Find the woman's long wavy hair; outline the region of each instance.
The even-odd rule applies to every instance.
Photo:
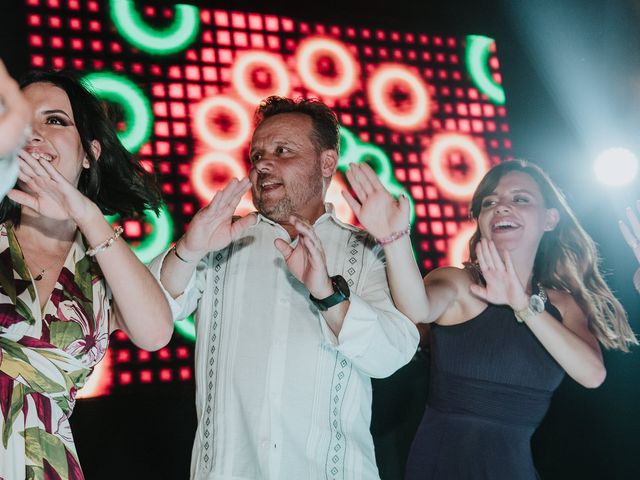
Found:
[[[82,145],[90,164],[89,168],[83,169],[80,176],[78,187],[79,191],[96,203],[104,214],[119,214],[125,216],[139,215],[146,209],[158,210],[161,200],[161,195],[153,176],[146,171],[132,154],[128,152],[117,137],[116,128],[112,121],[108,118],[107,111],[101,101],[83,85],[80,79],[70,72],[32,71],[21,80],[21,89],[35,83],[43,83],[55,85],[65,91],[70,101],[76,126]],[[15,225],[20,222],[21,206],[6,197],[0,204],[0,222],[11,220]],[[97,160],[93,154],[90,143],[95,139],[101,144],[101,152]]]
[[[495,166],[485,175],[474,193],[470,207],[470,215],[477,222],[484,198],[493,193],[501,178],[512,172],[522,172],[531,177],[537,184],[543,197],[546,208],[555,208],[559,213],[560,219],[554,230],[545,232],[539,245],[534,263],[533,272],[534,279],[546,287],[570,293],[587,316],[589,328],[601,344],[607,348],[628,351],[630,346],[639,343],[629,325],[626,313],[605,282],[599,268],[599,255],[594,241],[580,225],[562,194],[547,175],[537,166],[520,159],[502,163]],[[481,236],[478,226],[469,243],[471,262],[477,262],[475,248]]]

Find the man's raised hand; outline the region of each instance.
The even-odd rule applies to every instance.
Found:
[[[224,248],[235,239],[247,228],[256,223],[256,216],[252,213],[233,222],[233,214],[243,196],[250,188],[250,182],[247,177],[240,180],[234,178],[221,191],[217,192],[209,204],[196,213],[192,220],[186,233],[179,241],[180,256],[190,261],[198,260],[211,251],[216,251]]]

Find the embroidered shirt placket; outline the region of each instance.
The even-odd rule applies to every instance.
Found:
[[[339,352],[336,352],[332,383],[330,393],[330,416],[329,420],[331,432],[331,436],[327,453],[325,472],[327,480],[344,480],[344,464],[347,445],[342,426],[342,406],[353,368],[352,363]],[[361,235],[352,233],[348,242],[349,254],[346,259],[343,271],[343,276],[352,291],[356,291],[362,269],[364,256],[364,246]]]
[[[212,470],[216,452],[216,433],[215,416],[218,374],[218,363],[219,347],[223,318],[224,286],[227,266],[231,255],[229,248],[221,251],[210,254],[210,269],[208,273],[212,283],[207,282],[207,287],[213,288],[213,294],[211,302],[211,316],[209,320],[208,331],[206,374],[206,388],[207,394],[203,412],[203,417],[202,461],[202,467],[207,473]]]

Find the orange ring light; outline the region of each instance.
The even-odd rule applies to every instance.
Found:
[[[368,82],[367,91],[369,102],[372,108],[383,120],[390,127],[406,131],[415,130],[424,126],[430,115],[431,100],[426,85],[421,78],[408,68],[402,65],[389,64],[380,67],[371,77]],[[394,82],[401,84],[408,89],[413,99],[410,110],[404,112],[400,112],[388,102],[390,87]]]
[[[485,154],[469,136],[458,134],[442,134],[436,136],[426,155],[426,159],[435,181],[439,188],[449,197],[459,200],[469,200],[472,196],[475,189],[488,169],[488,161]],[[462,151],[471,162],[472,168],[472,173],[469,178],[463,181],[457,181],[452,179],[444,167],[447,153],[453,150]]]
[[[195,192],[199,198],[204,204],[208,204],[220,188],[223,188],[226,182],[222,182],[215,184],[207,180],[209,170],[217,168],[220,170],[226,170],[231,171],[228,180],[234,177],[241,179],[247,175],[245,169],[241,163],[226,153],[220,152],[211,152],[201,156],[194,160],[191,172],[191,181]],[[242,215],[254,210],[253,205],[246,194],[242,199],[237,209],[237,213]]]
[[[232,73],[232,81],[233,85],[243,100],[254,106],[259,103],[266,97],[270,95],[288,96],[290,92],[291,86],[287,69],[281,58],[274,54],[260,51],[249,51],[238,56],[234,63]],[[252,85],[250,76],[251,70],[259,67],[263,67],[270,71],[275,81],[271,87],[264,89],[259,89]]]
[[[249,116],[245,109],[235,100],[227,96],[221,96],[209,97],[198,105],[194,117],[194,126],[199,138],[215,149],[227,151],[236,149],[246,144],[249,138],[251,128],[251,124]],[[208,127],[212,122],[208,119],[221,112],[225,112],[235,119],[233,131],[229,134],[221,132],[214,132]]]
[[[449,239],[449,245],[447,258],[448,264],[453,266],[462,267],[464,262],[469,260],[469,253],[468,244],[471,237],[477,228],[475,223],[466,222],[466,223],[460,225],[460,229],[455,236]]]
[[[308,88],[323,96],[334,98],[348,96],[356,87],[358,72],[357,62],[344,44],[333,39],[321,37],[313,37],[300,42],[296,52],[296,62],[299,75]],[[338,75],[336,80],[320,76],[315,66],[320,55],[328,56],[334,61]]]

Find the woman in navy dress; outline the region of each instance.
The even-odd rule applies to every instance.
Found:
[[[629,326],[625,312],[604,281],[598,269],[598,255],[593,241],[578,223],[561,194],[542,170],[524,161],[508,161],[494,167],[486,174],[473,195],[470,211],[478,226],[469,244],[471,261],[464,268],[446,267],[435,269],[422,279],[415,262],[408,234],[409,204],[407,198],[393,199],[367,165],[352,165],[346,173],[357,199],[345,191],[344,195],[363,226],[376,237],[385,250],[390,288],[397,307],[416,323],[431,323],[431,373],[427,408],[411,449],[405,477],[410,480],[444,479],[536,480],[529,440],[546,413],[552,395],[566,373],[586,388],[599,387],[606,375],[599,344],[624,351],[637,341]]]

